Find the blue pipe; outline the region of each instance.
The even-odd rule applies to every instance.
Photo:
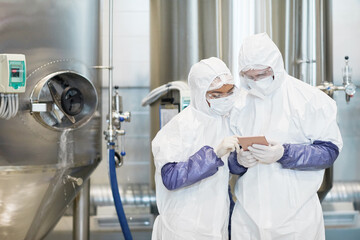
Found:
[[[121,227],[125,240],[131,240],[133,239],[128,225],[124,211],[119,192],[116,173],[115,168],[115,158],[114,160],[115,154],[115,150],[110,148],[109,149],[109,169],[110,181],[112,192],[113,197],[116,210]],[[114,143],[109,143],[109,145],[114,145]]]

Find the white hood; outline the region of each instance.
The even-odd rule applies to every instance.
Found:
[[[193,65],[190,71],[188,78],[188,83],[190,87],[191,91],[190,96],[191,94],[191,100],[190,105],[192,105],[194,109],[209,115],[213,116],[217,115],[211,112],[209,107],[206,101],[206,93],[211,83],[214,79],[220,75],[225,74],[231,74],[230,70],[227,67],[224,62],[217,58],[211,57],[212,58],[205,59]]]
[[[250,36],[245,39],[240,49],[239,56],[239,72],[245,67],[249,65],[259,65],[270,66],[274,73],[274,80],[267,90],[263,92],[259,92],[259,91],[255,89],[251,89],[248,93],[261,97],[271,94],[274,90],[278,89],[284,80],[284,77],[286,73],[284,69],[283,59],[281,53],[278,48],[275,44],[266,33],[261,33],[254,35]],[[247,89],[249,89],[246,82],[244,78],[240,77],[241,81],[241,85]]]

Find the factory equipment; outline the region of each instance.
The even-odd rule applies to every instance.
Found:
[[[80,127],[90,119],[97,105],[97,95],[96,90],[92,83],[78,73],[71,71],[60,71],[47,76],[40,81],[38,83],[33,90],[31,96],[31,112],[35,119],[45,126],[50,128],[59,130],[63,129]]]
[[[16,116],[19,106],[19,98],[18,93],[22,93],[25,92],[26,84],[25,77],[26,79],[26,65],[25,56],[22,54],[0,54],[0,97],[1,101],[0,108],[0,117],[8,120]]]
[[[1,53],[12,53],[0,56],[1,72],[0,91],[4,94],[17,94],[15,101],[7,99],[10,113],[2,115],[6,118],[12,117],[11,120],[0,119],[0,240],[41,240],[56,224],[82,187],[87,185],[89,176],[99,163],[101,150],[100,143],[100,113],[98,112],[99,84],[97,73],[91,66],[99,65],[99,4],[99,0],[73,1],[8,1],[0,3],[0,35]],[[75,215],[81,212],[75,210]]]
[[[25,56],[22,54],[0,54],[0,68],[1,72],[0,81],[0,92],[5,93],[21,93],[25,92],[26,83],[25,79],[26,77],[26,65]]]
[[[182,81],[173,81],[175,82],[170,82],[166,84],[156,88],[149,93],[142,101],[142,107],[150,105],[160,99],[159,110],[159,118],[160,120],[159,125],[161,129],[164,126],[176,115],[181,111],[185,109],[190,103],[190,90],[186,82]]]
[[[334,91],[343,91],[345,92],[345,96],[346,102],[349,102],[351,97],[353,97],[356,92],[356,85],[352,83],[351,78],[352,73],[352,69],[349,65],[349,57],[345,55],[345,66],[342,68],[343,82],[341,86],[333,85],[335,84],[325,81],[324,80],[323,84],[316,86],[330,96],[333,97]]]
[[[352,83],[351,78],[352,73],[352,69],[349,65],[349,57],[347,56],[345,56],[345,65],[342,70],[343,74],[343,86],[345,87],[346,99],[347,103],[350,99],[350,97],[351,97],[355,94],[356,90],[356,86]]]
[[[122,99],[118,92],[118,86],[114,86],[114,94],[112,98],[112,107],[107,118],[109,124],[111,117],[112,121],[112,128],[104,131],[105,138],[108,142],[109,148],[114,149],[114,158],[116,167],[121,167],[123,164],[124,158],[126,154],[125,149],[125,131],[121,127],[122,122],[131,122],[131,112],[123,112]]]
[[[125,131],[121,129],[121,122],[125,121],[130,122],[130,112],[122,112],[122,101],[120,96],[117,91],[118,87],[115,88],[115,95],[113,96],[113,24],[113,0],[109,0],[109,66],[104,68],[108,69],[109,77],[109,110],[107,118],[108,124],[107,130],[104,131],[105,138],[107,141],[108,155],[109,171],[110,183],[115,206],[119,221],[125,240],[133,240],[125,214],[120,195],[119,190],[117,178],[115,168],[121,166],[125,155],[124,146],[124,141],[120,142],[120,154],[117,154],[115,149],[116,145],[115,142],[119,136],[124,136],[125,135]],[[122,137],[123,141],[124,137]]]

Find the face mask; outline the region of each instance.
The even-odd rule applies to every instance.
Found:
[[[263,91],[270,87],[270,86],[273,81],[273,76],[269,76],[269,77],[256,81],[252,80],[246,80],[248,85],[252,88],[256,89],[260,91]]]
[[[235,101],[235,93],[233,93],[233,94],[227,97],[220,98],[214,99],[208,99],[208,101],[210,104],[210,109],[215,113],[222,116],[228,114],[232,108]]]

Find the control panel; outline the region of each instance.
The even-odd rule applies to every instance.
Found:
[[[0,93],[21,93],[25,92],[26,84],[26,64],[25,55],[21,54],[0,54]]]

